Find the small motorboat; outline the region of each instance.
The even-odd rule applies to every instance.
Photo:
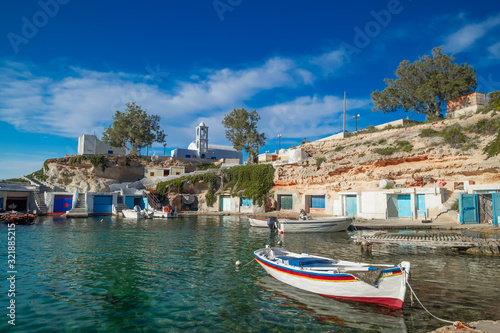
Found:
[[[248,217],[248,219],[252,227],[264,228],[268,228],[268,220],[267,218],[259,217]]]
[[[137,205],[132,209],[130,209],[122,210],[122,215],[123,213],[124,218],[145,219],[153,218],[152,217],[153,212],[145,209],[141,209],[141,207]]]
[[[333,232],[344,231],[350,226],[353,221],[353,217],[310,217],[302,218],[300,217],[296,219],[285,218],[277,219],[277,227],[278,231],[282,234],[286,232]]]
[[[395,265],[359,263],[310,255],[306,253],[299,254],[288,251],[282,248],[272,248],[267,246],[254,252],[255,258],[268,274],[282,282],[300,289],[328,297],[376,304],[386,307],[399,309],[403,307],[410,270],[410,262],[404,261]]]

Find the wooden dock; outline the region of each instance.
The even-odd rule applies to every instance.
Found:
[[[351,237],[363,246],[370,246],[375,244],[382,245],[413,246],[436,248],[440,248],[444,247],[451,248],[467,249],[469,248],[485,246],[487,243],[484,239],[456,234],[451,234],[403,233],[381,233],[364,235],[362,233]]]

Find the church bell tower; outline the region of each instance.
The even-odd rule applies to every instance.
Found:
[[[196,129],[196,146],[198,150],[198,155],[202,158],[206,157],[204,156],[208,151],[208,126],[207,126],[202,122],[201,122]]]

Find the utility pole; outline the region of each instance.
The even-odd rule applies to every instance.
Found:
[[[346,91],[344,91],[344,106],[343,123],[343,137],[345,137],[345,132],[346,116]]]
[[[356,121],[356,133],[357,131],[357,119],[360,117],[360,114],[356,114],[358,115],[353,116],[353,120],[354,118]]]
[[[281,148],[280,149],[281,146],[281,136],[283,135],[279,134],[278,136],[279,142],[279,147],[278,152]]]

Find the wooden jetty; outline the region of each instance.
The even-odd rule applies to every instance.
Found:
[[[351,237],[363,246],[371,247],[372,244],[386,245],[409,246],[415,246],[435,248],[440,248],[444,247],[449,248],[467,249],[469,248],[485,246],[487,243],[484,239],[456,234],[447,234],[407,233],[380,233],[364,235],[361,233]]]

